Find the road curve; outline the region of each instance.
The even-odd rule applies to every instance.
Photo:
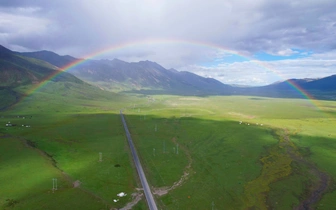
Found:
[[[122,110],[120,110],[120,114],[127,138],[131,151],[136,168],[142,185],[149,209],[152,210],[158,210],[154,199],[147,181],[146,177],[139,159],[134,145],[132,139],[122,112]]]

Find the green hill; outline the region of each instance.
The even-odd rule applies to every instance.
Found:
[[[79,79],[73,75],[66,72],[60,72],[59,68],[45,61],[34,58],[24,56],[5,48],[0,45],[0,110],[4,110],[14,104],[31,91],[37,89],[41,92],[50,93],[63,97],[68,96],[81,99],[100,99],[113,98],[115,94],[101,90]],[[42,85],[47,79],[48,81],[48,85]]]

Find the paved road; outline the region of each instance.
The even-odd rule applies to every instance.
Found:
[[[144,190],[145,196],[150,210],[155,210],[159,209],[157,207],[154,199],[149,186],[145,175],[141,164],[136,151],[129,131],[121,109],[120,112],[121,117],[124,127],[128,141],[131,151],[136,168],[141,182],[142,186]]]

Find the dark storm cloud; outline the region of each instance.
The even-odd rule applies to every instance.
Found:
[[[277,51],[282,48],[301,48],[312,49],[318,51],[328,50],[336,31],[332,26],[335,22],[336,14],[334,8],[336,8],[336,1],[267,1],[256,10],[260,15],[260,19],[253,23],[251,27],[250,33],[245,36],[242,40],[238,40],[239,42],[238,47],[250,51],[263,50],[275,53]]]
[[[98,47],[124,41],[144,39],[151,37],[171,37],[188,40],[196,40],[209,42],[235,49],[247,51],[252,53],[261,50],[275,53],[286,48],[313,48],[319,50],[327,49],[330,45],[335,32],[335,15],[336,1],[211,1],[184,1],[179,3],[170,1],[144,1],[140,3],[136,1],[93,1],[81,0],[67,1],[63,0],[54,1],[11,0],[1,5],[4,14],[4,8],[13,15],[32,17],[48,20],[50,25],[50,33],[42,33],[35,47],[48,46],[54,49],[58,46],[73,44],[79,48],[85,49],[84,45],[88,46],[87,49],[93,48],[94,45]],[[31,48],[34,44],[34,37],[39,31],[33,33],[21,34],[14,39],[9,38],[9,43],[14,44],[27,45],[24,47]],[[34,12],[24,14],[25,7],[28,11],[37,8]],[[27,42],[18,40],[21,35]]]

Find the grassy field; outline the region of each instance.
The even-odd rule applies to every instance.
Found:
[[[69,90],[69,96],[49,94],[55,86],[46,91],[38,92],[27,97],[9,110],[0,114],[0,132],[2,137],[0,167],[6,169],[6,174],[0,173],[8,178],[14,173],[21,175],[14,176],[10,179],[0,179],[0,185],[8,188],[2,188],[3,195],[0,196],[0,206],[8,208],[11,201],[10,207],[16,209],[39,209],[32,206],[38,205],[43,209],[69,209],[107,209],[111,207],[120,208],[131,200],[131,194],[136,192],[137,178],[130,157],[128,148],[119,115],[119,109],[129,101],[143,101],[136,98],[131,99],[118,95],[106,92],[104,96],[99,90],[98,98],[95,92],[76,95],[75,91]],[[13,151],[6,149],[16,147],[11,139],[29,145],[21,148],[27,152],[19,155],[17,149]],[[60,189],[53,194],[55,199],[49,195],[52,185],[52,178],[58,178]],[[73,182],[80,181],[80,187],[73,189]],[[125,192],[128,196],[120,198],[116,195],[121,192]],[[23,188],[19,185],[26,182],[32,184]],[[17,126],[8,127],[4,126],[9,122]],[[36,159],[35,163],[30,161],[30,155]],[[8,189],[12,189],[13,193],[9,194]],[[120,199],[116,204],[113,199]],[[45,206],[38,204],[46,202]],[[60,88],[65,87],[56,83]],[[12,159],[11,165],[7,160]],[[20,164],[25,166],[17,168]],[[31,187],[35,184],[39,184],[35,187]]]
[[[336,102],[320,101],[312,103],[308,100],[292,99],[280,99],[242,96],[200,97],[160,96],[137,96],[112,94],[89,88],[85,90],[65,83],[53,83],[30,95],[7,111],[0,114],[0,161],[1,175],[0,209],[36,209],[38,205],[43,209],[99,209],[120,208],[130,201],[132,193],[137,193],[138,183],[118,111],[123,108],[128,125],[153,191],[158,194],[163,192],[163,196],[155,195],[161,209],[291,209],[301,204],[320,183],[319,176],[315,173],[324,173],[328,175],[327,188],[322,198],[314,205],[320,209],[330,209],[334,207],[336,168],[335,158],[336,144],[335,120]],[[59,178],[59,190],[54,193],[50,192],[52,187],[52,178]],[[118,192],[126,192],[128,196],[122,198],[116,203],[112,202]],[[146,205],[142,199],[133,209],[145,209]],[[3,126],[9,121],[17,125],[13,127]],[[73,189],[73,184],[78,179],[81,185]],[[19,89],[23,94],[29,87]]]
[[[317,205],[321,208],[330,209],[334,205],[332,201],[334,186],[332,181],[335,177],[334,171],[335,165],[331,160],[335,157],[335,141],[336,135],[334,128],[336,122],[332,115],[334,102],[320,101],[321,106],[318,108],[306,100],[261,98],[249,97],[193,97],[157,96],[152,104],[135,107],[127,110],[127,120],[130,125],[136,144],[147,170],[151,182],[155,187],[170,186],[182,176],[185,170],[189,173],[187,180],[180,186],[160,198],[160,202],[167,209],[224,209],[246,209],[250,208],[265,209],[291,209],[299,205],[309,194],[309,189],[315,186],[319,181],[315,175],[310,172],[311,164],[329,175],[330,179],[327,193]],[[180,147],[179,155],[175,154],[177,143]],[[188,161],[191,161],[191,168],[183,168],[188,166]],[[327,110],[320,110],[327,106]]]
[[[21,139],[12,137],[0,136],[0,163],[1,171],[0,178],[1,182],[0,201],[0,206],[4,209],[59,209],[60,205],[67,209],[75,208],[80,209],[105,209],[106,205],[99,199],[77,188],[72,188],[70,183],[66,176],[63,175],[61,171],[54,167],[52,161],[47,157],[41,154],[38,150],[34,149],[27,145],[25,141]],[[52,178],[56,178],[58,182],[58,190],[53,193],[52,188]]]

